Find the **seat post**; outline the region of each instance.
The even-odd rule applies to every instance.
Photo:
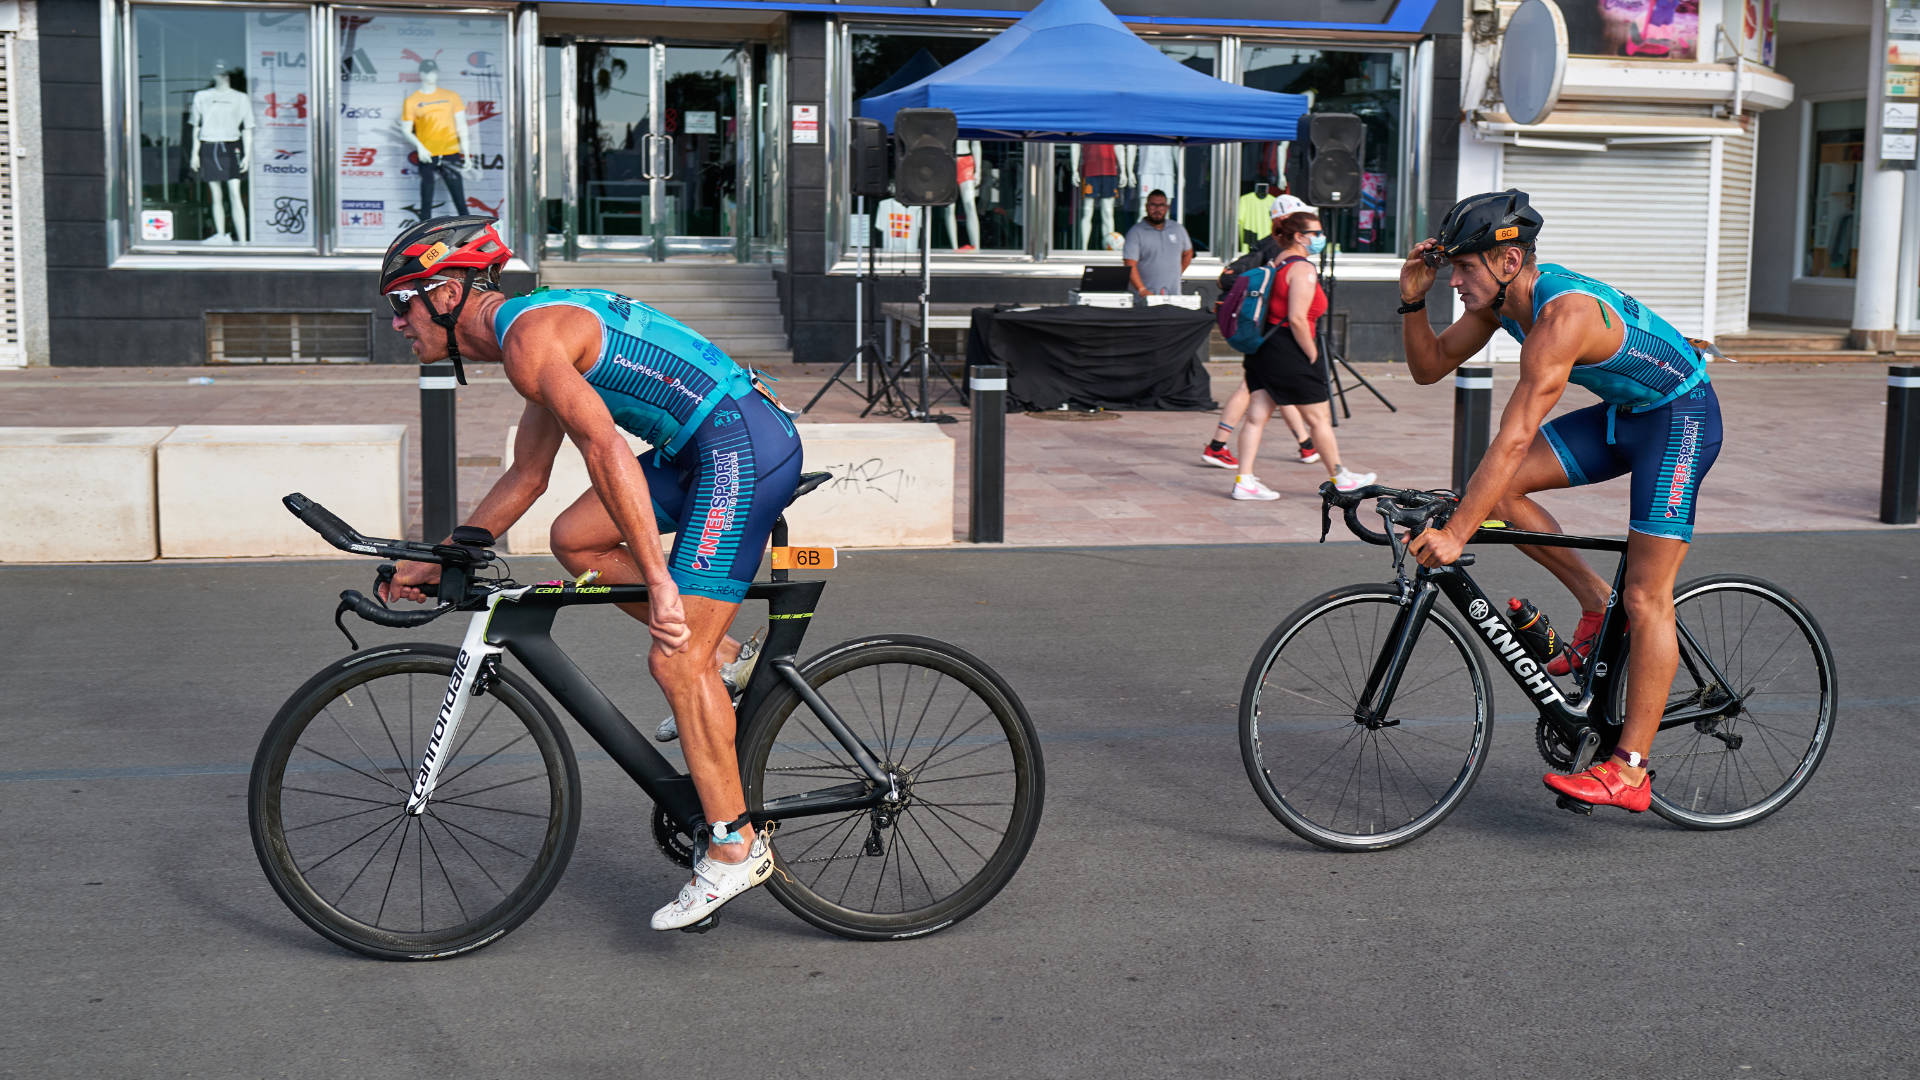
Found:
[[[771,546],[776,548],[788,546],[788,527],[783,515],[776,519],[771,534]],[[777,582],[785,582],[789,580],[789,571],[781,569],[776,569],[771,572],[771,580]]]

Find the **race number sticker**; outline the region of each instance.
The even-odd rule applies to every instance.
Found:
[[[832,547],[773,547],[771,551],[771,564],[773,570],[832,570],[837,566],[836,549]]]

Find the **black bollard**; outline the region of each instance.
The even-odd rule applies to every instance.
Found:
[[[455,388],[457,384],[453,364],[427,364],[420,369],[421,448],[422,474],[422,536],[429,544],[443,541],[458,523],[457,476],[457,451],[455,427]]]
[[[1460,367],[1455,376],[1454,433],[1452,455],[1452,487],[1457,492],[1464,493],[1468,480],[1486,452],[1490,436],[1490,422],[1493,379],[1491,369],[1486,367]]]
[[[1880,511],[1880,521],[1891,524],[1914,524],[1920,513],[1920,365],[1898,365],[1888,367],[1887,412]]]
[[[970,377],[972,423],[971,427],[969,517],[969,542],[1004,542],[1005,494],[1005,398],[1007,386],[1007,368],[1001,365],[982,365],[971,368]]]

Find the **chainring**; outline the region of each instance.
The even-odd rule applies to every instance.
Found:
[[[656,804],[652,818],[652,834],[657,846],[666,857],[683,868],[691,869],[694,859],[694,838],[687,832],[661,807]]]
[[[1542,758],[1551,768],[1563,772],[1570,770],[1574,762],[1575,749],[1567,744],[1543,717],[1536,722],[1536,747]]]

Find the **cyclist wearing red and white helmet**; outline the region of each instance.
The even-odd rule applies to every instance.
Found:
[[[789,417],[754,376],[699,334],[648,305],[605,290],[544,290],[510,300],[497,291],[498,269],[512,256],[489,217],[442,217],[413,225],[394,241],[383,262],[380,287],[393,311],[393,325],[423,364],[452,359],[463,383],[462,359],[502,363],[508,380],[527,402],[516,437],[513,462],[465,522],[501,536],[544,493],[562,437],[570,438],[583,455],[592,486],[552,524],[551,551],[572,574],[596,569],[605,583],[649,585],[651,603],[620,605],[653,634],[648,667],[672,704],[690,772],[711,829],[687,886],[652,918],[655,930],[689,927],[770,875],[773,859],[747,819],[734,741],[735,715],[719,667],[738,658],[741,646],[725,634],[767,545],[773,523],[792,497],[801,469],[800,439]],[[422,600],[418,585],[438,579],[437,565],[404,563],[384,596]],[[620,429],[647,440],[655,448],[635,459]],[[660,536],[676,533],[672,554],[662,556]]]

